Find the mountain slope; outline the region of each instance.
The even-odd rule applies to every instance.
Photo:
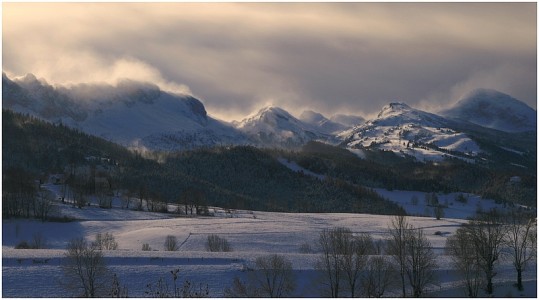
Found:
[[[451,108],[439,113],[447,118],[459,119],[485,127],[499,130],[507,132],[516,132],[535,131],[537,126],[537,112],[524,103],[508,95],[495,90],[483,89],[478,89],[473,91],[460,100]]]
[[[343,140],[342,145],[349,148],[356,148],[376,149],[394,152],[401,155],[410,155],[421,161],[432,160],[441,160],[447,157],[453,157],[467,159],[475,157],[478,153],[482,152],[479,146],[464,133],[452,129],[452,122],[434,114],[412,108],[404,103],[390,103],[382,108],[376,118],[352,129],[343,132],[338,136]]]
[[[309,141],[318,139],[325,140],[330,139],[329,135],[321,132],[315,127],[296,118],[286,111],[278,107],[269,106],[261,109],[255,114],[239,122],[234,123],[237,129],[249,136],[251,142],[255,144],[267,147],[280,147],[291,148],[298,147]]]
[[[208,116],[203,104],[197,99],[191,96],[168,93],[159,89],[156,85],[128,80],[121,81],[115,86],[103,84],[81,84],[68,87],[54,87],[30,74],[22,78],[10,80],[4,73],[2,78],[3,90],[3,108],[32,115],[54,123],[61,123],[94,135],[131,147],[142,147],[154,150],[176,150],[224,144],[241,144],[246,141],[245,137],[231,126]]]

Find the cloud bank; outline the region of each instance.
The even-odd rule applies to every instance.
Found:
[[[298,115],[303,109],[313,109],[328,115],[338,113],[373,114],[389,101],[404,101],[413,106],[428,108],[446,107],[470,90],[480,87],[497,89],[513,96],[536,108],[537,91],[536,6],[532,3],[202,3],[3,3],[3,68],[8,74],[21,75],[31,72],[53,83],[68,84],[83,82],[115,82],[122,78],[151,81],[164,89],[184,93],[191,93],[203,100],[210,114],[228,120],[241,118],[267,103],[281,106]]]

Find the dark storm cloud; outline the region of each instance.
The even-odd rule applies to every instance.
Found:
[[[4,70],[11,74],[21,75],[29,71],[56,83],[72,83],[86,81],[114,81],[123,77],[152,81],[167,89],[183,92],[191,92],[202,99],[210,113],[226,119],[240,118],[265,104],[279,105],[297,114],[304,109],[313,109],[329,115],[337,112],[372,114],[389,101],[404,101],[413,106],[434,109],[448,105],[470,90],[479,87],[499,89],[536,107],[536,16],[534,3],[342,3],[252,4],[204,3],[36,4],[5,3],[3,8]]]

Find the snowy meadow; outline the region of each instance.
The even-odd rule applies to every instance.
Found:
[[[44,222],[21,219],[3,220],[2,236],[2,296],[7,297],[72,297],[80,295],[68,287],[62,267],[65,262],[66,247],[69,241],[80,236],[91,242],[97,234],[111,233],[118,244],[117,250],[103,250],[106,266],[127,289],[129,297],[148,297],[149,284],[155,285],[161,279],[172,287],[171,270],[179,269],[180,282],[188,280],[195,286],[207,286],[209,297],[224,297],[226,288],[231,288],[234,277],[247,280],[257,258],[269,254],[279,254],[291,261],[297,284],[290,296],[299,297],[315,297],[324,296],[315,263],[321,255],[318,242],[322,230],[338,227],[348,227],[354,235],[369,233],[375,241],[385,241],[388,237],[388,227],[393,217],[387,216],[362,214],[312,213],[285,213],[226,210],[210,207],[211,216],[193,216],[153,213],[120,208],[120,200],[116,198],[112,209],[100,209],[95,203],[82,209],[75,208],[68,203],[55,203],[57,215],[75,219],[70,222]],[[457,272],[444,248],[447,237],[452,235],[477,208],[479,200],[482,210],[498,206],[494,202],[469,195],[467,204],[450,202],[456,195],[440,195],[440,202],[449,201],[446,216],[437,221],[434,217],[415,216],[428,212],[423,193],[378,190],[384,197],[401,203],[409,215],[408,220],[414,227],[422,229],[433,248],[436,258],[435,282],[426,287],[425,295],[432,297],[466,297],[461,276]],[[536,297],[536,260],[532,261],[523,274],[525,289],[519,292],[513,285],[516,279],[514,267],[508,257],[502,257],[496,265],[494,297]],[[213,234],[226,239],[232,248],[232,252],[210,252],[206,250],[207,237]],[[45,249],[14,249],[23,241],[30,242],[40,236]],[[178,251],[165,251],[164,243],[167,236],[174,236],[178,242]],[[383,297],[401,297],[399,286],[395,285],[387,290]],[[47,185],[49,190],[57,193],[59,186]],[[414,194],[419,200],[417,204],[410,200]],[[143,243],[147,245],[149,251],[142,251]]]

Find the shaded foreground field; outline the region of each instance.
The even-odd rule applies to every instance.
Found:
[[[369,232],[375,240],[384,239],[391,216],[352,214],[297,214],[238,211],[232,217],[176,218],[165,218],[156,214],[146,215],[148,219],[130,220],[107,220],[79,221],[67,223],[43,223],[35,221],[17,220],[3,222],[3,242],[2,293],[4,297],[64,297],[77,296],[66,290],[61,266],[64,260],[65,247],[69,239],[80,236],[92,241],[97,233],[111,232],[116,238],[119,250],[103,252],[109,269],[118,276],[122,284],[128,287],[130,297],[144,297],[147,284],[157,282],[161,276],[171,283],[170,271],[180,267],[180,280],[188,279],[195,284],[207,284],[211,297],[223,297],[225,288],[230,286],[234,277],[246,278],[248,269],[252,268],[257,257],[272,253],[282,254],[292,261],[298,284],[294,297],[320,297],[315,267],[318,235],[323,229],[339,226],[349,227],[354,233]],[[423,228],[437,255],[438,268],[436,272],[438,283],[428,287],[427,296],[444,297],[461,297],[466,295],[459,286],[461,282],[443,249],[447,236],[452,235],[464,220],[458,219],[448,219],[436,220],[432,218],[409,217],[410,222],[416,227]],[[536,297],[536,263],[531,264],[524,273],[525,289],[522,293],[511,286],[517,277],[510,261],[502,260],[497,267],[498,274],[495,278],[495,297]],[[208,234],[217,234],[227,239],[232,247],[234,252],[222,253],[213,253],[205,251],[205,242]],[[38,232],[47,239],[47,249],[33,250],[18,250],[13,247],[22,240],[30,240]],[[163,243],[167,235],[176,236],[181,245],[178,251],[171,252],[163,250]],[[301,244],[309,244],[315,253],[305,254],[299,252]],[[140,251],[142,243],[148,243],[154,251]],[[398,286],[383,296],[399,296]]]

